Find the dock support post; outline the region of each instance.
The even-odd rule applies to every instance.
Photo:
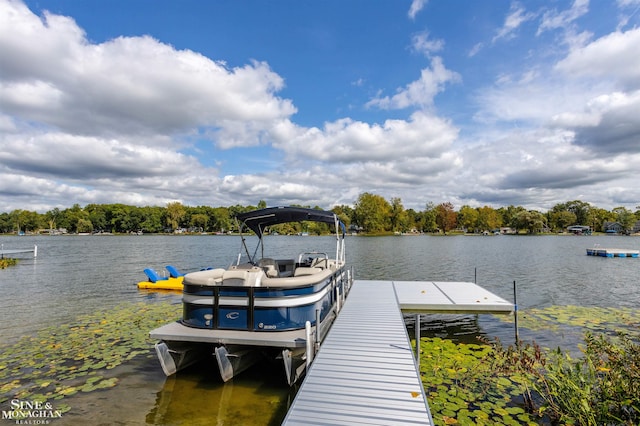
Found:
[[[315,353],[319,350],[321,337],[320,335],[321,331],[320,317],[321,317],[320,313],[320,309],[316,309],[316,323],[315,342],[314,353]]]
[[[415,321],[415,332],[416,350],[416,361],[418,368],[420,365],[420,314],[416,314]]]
[[[311,339],[311,325],[310,321],[306,321],[305,325],[306,345],[306,367],[309,368],[312,362],[313,358],[313,347]]]
[[[37,256],[37,245],[34,245],[34,258],[38,257]]]
[[[515,279],[513,282],[514,308],[514,313],[515,335],[515,343],[518,348],[519,346],[519,342],[518,321],[518,315],[517,294],[517,287]]]

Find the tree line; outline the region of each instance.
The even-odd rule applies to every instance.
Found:
[[[374,234],[422,232],[440,232],[447,233],[453,230],[475,233],[490,232],[507,226],[515,232],[535,233],[540,232],[560,232],[572,225],[590,226],[593,231],[602,231],[606,222],[618,222],[628,233],[640,219],[640,205],[634,212],[624,207],[617,207],[609,211],[578,200],[557,204],[546,213],[511,205],[507,207],[494,208],[489,206],[480,207],[462,206],[457,212],[451,202],[436,204],[427,202],[424,210],[405,209],[400,198],[386,199],[379,195],[366,192],[360,194],[353,206],[341,205],[332,209],[351,230]],[[145,233],[202,232],[223,233],[237,231],[234,215],[266,206],[266,202],[261,201],[255,206],[236,205],[228,207],[186,206],[178,202],[169,203],[165,206],[149,206],[141,207],[122,204],[89,204],[82,208],[78,203],[67,209],[55,208],[44,213],[22,210],[0,213],[0,233],[31,233],[61,231],[72,233],[92,233],[101,232],[120,233],[141,232]],[[302,231],[313,233],[324,233],[326,228],[311,226],[310,230],[299,227],[279,228],[279,232],[290,233]]]

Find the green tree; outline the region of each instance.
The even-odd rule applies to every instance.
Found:
[[[635,215],[631,211],[624,207],[615,207],[612,211],[615,215],[616,221],[620,223],[623,227],[625,231],[629,232],[634,226],[636,220]]]
[[[89,219],[81,218],[79,218],[76,227],[78,233],[88,233],[92,232],[94,228],[92,223]]]
[[[92,222],[94,230],[103,231],[107,230],[109,223],[107,219],[107,206],[98,204],[88,204],[84,209],[89,215],[89,220]]]
[[[391,223],[390,219],[391,207],[389,203],[381,196],[365,192],[361,194],[355,204],[355,213],[356,223],[363,228],[365,232],[374,233],[389,231],[391,228]]]
[[[432,232],[436,231],[438,227],[436,219],[437,213],[435,204],[432,202],[428,202],[426,205],[424,210],[421,215],[420,226],[421,231],[426,232]]]
[[[53,230],[57,229],[57,223],[61,215],[59,208],[54,208],[46,213],[45,216],[49,230]]]
[[[193,227],[200,228],[204,231],[206,229],[209,218],[206,214],[199,213],[199,214],[192,215],[191,219],[190,220],[190,225]]]
[[[524,212],[527,212],[525,208],[520,206],[516,207],[512,205],[506,207],[502,207],[498,209],[498,213],[502,216],[502,224],[513,228],[518,230],[518,215]]]
[[[576,215],[576,220],[575,224],[584,225],[588,223],[589,213],[592,207],[589,203],[578,200],[574,200],[566,203],[566,210]]]
[[[353,208],[343,205],[335,206],[330,210],[337,215],[340,221],[344,224],[347,229],[350,227],[352,219],[353,212]]]
[[[151,233],[155,233],[162,232],[164,228],[163,224],[166,213],[166,209],[161,207],[155,206],[153,207],[143,207],[141,211],[143,219],[140,225],[140,229],[145,232]]]
[[[180,227],[182,218],[186,215],[186,211],[183,205],[179,202],[173,202],[167,204],[167,224],[172,230],[176,230]]]
[[[10,233],[13,228],[12,218],[11,217],[9,213],[3,212],[4,213],[0,213],[0,233]]]
[[[390,214],[391,230],[395,232],[404,232],[408,230],[407,225],[407,215],[401,200],[400,198],[392,198],[390,208]]]
[[[545,226],[545,218],[543,214],[539,212],[535,211],[525,211],[518,213],[515,219],[516,229],[526,229],[528,233],[533,234],[542,231]]]
[[[61,212],[62,217],[61,222],[65,224],[64,228],[65,228],[70,232],[78,232],[78,224],[80,219],[89,220],[89,213],[83,210],[80,205],[76,203],[70,208],[66,209]]]
[[[461,207],[459,213],[458,211],[457,222],[458,226],[464,228],[468,232],[476,231],[478,228],[477,223],[478,225],[479,212],[475,209],[467,205]]]
[[[113,232],[129,232],[135,229],[135,225],[132,219],[131,214],[131,206],[126,205],[122,204],[116,204],[111,207],[110,213],[110,222]]]
[[[477,225],[478,229],[483,231],[494,230],[501,227],[502,223],[502,219],[498,212],[493,208],[489,206],[485,206],[478,209],[478,221]]]
[[[553,211],[549,212],[549,225],[554,229],[559,230],[563,230],[571,225],[577,224],[577,216],[573,212],[566,210],[561,211]]]

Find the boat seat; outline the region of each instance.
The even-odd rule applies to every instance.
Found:
[[[294,277],[306,275],[311,275],[316,274],[322,271],[322,268],[318,267],[299,267],[295,269],[294,273]]]
[[[177,268],[172,265],[168,265],[165,267],[168,272],[169,272],[170,277],[175,278],[186,275],[177,270]]]
[[[190,273],[186,274],[184,280],[184,284],[201,285],[217,285],[221,284],[223,273],[226,271],[222,268],[218,268],[214,269],[209,269]]]
[[[262,268],[265,273],[266,277],[274,278],[278,277],[278,269],[277,264],[275,260],[270,258],[264,258],[259,261],[258,266]]]
[[[156,283],[157,281],[168,280],[168,277],[164,277],[159,275],[156,271],[150,268],[146,268],[145,270],[144,268],[144,272],[147,276],[149,281],[153,283]]]
[[[236,268],[225,270],[222,275],[222,286],[260,286],[262,278],[264,275],[264,271],[260,268],[255,266],[248,269],[242,268]]]
[[[318,269],[318,272],[304,275],[274,278],[264,277],[261,282],[261,286],[266,287],[292,287],[309,285],[320,282],[325,279],[329,278],[333,273],[330,269],[322,270]]]

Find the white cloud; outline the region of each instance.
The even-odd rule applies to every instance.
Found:
[[[585,46],[573,49],[567,56],[556,65],[556,69],[568,76],[585,76],[600,79],[612,80],[621,87],[632,89],[640,88],[640,54],[638,54],[638,46],[640,46],[640,29],[636,28],[625,32],[614,32],[600,38]]]
[[[577,29],[582,3],[576,1],[570,11],[546,13],[539,28],[564,28],[564,42],[553,48],[553,55],[566,48],[569,52],[554,65],[537,60],[534,43],[518,68],[499,68],[493,83],[474,92],[475,99],[449,118],[437,114],[436,100],[443,99],[449,83],[459,83],[465,68],[447,69],[437,54],[444,48],[444,39],[432,39],[427,31],[413,35],[412,48],[430,60],[417,77],[387,96],[384,89],[367,103],[363,116],[334,118],[318,126],[302,126],[293,121],[296,110],[291,100],[279,97],[285,80],[265,62],[251,62],[234,68],[189,50],[180,50],[151,37],[122,37],[94,44],[72,19],[48,13],[39,18],[18,1],[0,1],[0,191],[4,211],[22,208],[42,210],[79,204],[120,202],[139,205],[162,205],[175,200],[192,205],[256,204],[262,198],[270,205],[295,203],[329,207],[337,203],[352,204],[364,190],[403,199],[405,207],[423,209],[425,201],[450,201],[474,205],[522,205],[529,208],[541,208],[585,194],[585,200],[609,208],[619,200],[637,203],[638,126],[636,116],[640,106],[640,63],[634,47],[640,45],[638,29],[615,33],[591,42],[592,34]],[[523,26],[537,16],[515,2],[494,41],[510,38],[525,28],[534,33],[533,25]],[[373,84],[378,75],[357,71],[345,83],[355,92]],[[226,176],[204,163],[222,167],[235,161],[239,170]],[[411,18],[424,7],[427,1],[413,1]],[[608,190],[594,189],[593,181],[606,181]],[[478,121],[466,124],[463,117],[469,111]],[[468,55],[472,56],[486,45],[477,42]],[[487,63],[487,72],[493,72],[501,64]],[[460,102],[469,101],[465,94],[456,90]],[[269,167],[251,167],[260,161],[269,162]],[[479,74],[464,84],[476,84]],[[260,158],[252,157],[256,151],[267,154]]]
[[[428,0],[412,0],[412,2],[409,10],[408,13],[409,18],[413,20],[418,13],[419,12],[423,9],[426,4]]]
[[[260,131],[270,126],[271,121],[292,115],[296,110],[291,101],[276,97],[275,93],[284,87],[283,79],[261,61],[230,69],[222,62],[216,62],[190,50],[177,50],[150,37],[121,37],[99,44],[92,44],[72,19],[47,13],[40,19],[21,3],[3,1],[0,5],[0,54],[2,58],[0,88],[0,102],[5,113],[19,116],[26,120],[34,120],[70,133],[98,135],[131,134],[164,134],[179,133],[195,126],[205,126],[222,129],[225,136],[239,129],[244,145],[258,143]],[[229,136],[222,142],[228,146],[241,138]],[[245,123],[251,123],[245,128],[241,127]]]
[[[440,51],[444,48],[444,41],[441,39],[437,39],[435,40],[429,39],[429,31],[423,31],[412,36],[412,48],[417,52],[429,58],[433,53]]]
[[[438,117],[421,112],[414,112],[409,120],[387,120],[382,124],[370,124],[346,118],[334,122],[326,123],[323,129],[314,128],[296,128],[284,125],[275,136],[274,146],[285,152],[290,160],[322,161],[327,163],[380,162],[393,161],[393,158],[439,158],[456,138],[458,130],[449,122]]]
[[[445,84],[451,82],[458,82],[462,79],[459,74],[453,71],[449,70],[444,66],[440,57],[434,57],[431,61],[431,68],[426,68],[422,70],[419,79],[398,90],[395,95],[375,98],[367,103],[367,107],[377,107],[383,109],[401,109],[411,107],[426,108],[433,104],[435,96],[444,89]]]
[[[527,12],[523,6],[517,2],[512,2],[509,13],[505,19],[503,26],[498,30],[492,41],[495,42],[501,39],[508,39],[514,37],[514,32],[524,23],[531,20],[535,17],[535,14]]]
[[[547,11],[543,14],[542,20],[538,29],[538,35],[545,31],[561,28],[566,29],[576,20],[587,13],[589,10],[589,0],[575,0],[571,7],[567,10],[559,12],[556,9]]]

